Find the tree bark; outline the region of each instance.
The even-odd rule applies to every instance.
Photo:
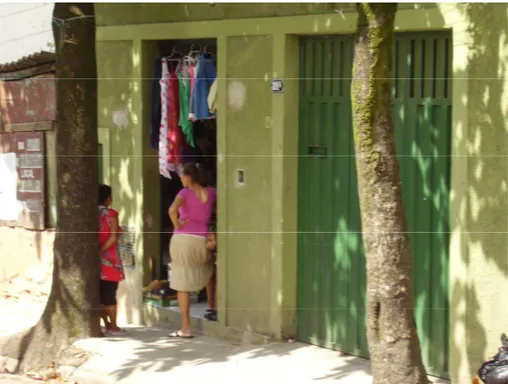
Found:
[[[98,196],[97,79],[95,44],[94,4],[73,4],[55,3],[53,17],[53,28],[56,50],[56,76],[57,112],[56,145],[58,185],[57,190],[57,231],[54,246],[54,266],[52,286],[46,307],[38,324],[27,332],[12,339],[2,348],[4,353],[19,359],[18,370],[23,371],[45,367],[64,349],[77,339],[100,336],[99,301]]]
[[[357,5],[358,19],[352,86],[352,99],[354,134],[363,237],[366,253],[367,279],[367,336],[374,380],[374,384],[419,384],[428,383],[426,372],[422,362],[419,339],[416,331],[411,284],[411,254],[405,214],[403,205],[398,161],[396,156],[391,107],[392,73],[392,54],[394,27],[397,4],[363,3]]]

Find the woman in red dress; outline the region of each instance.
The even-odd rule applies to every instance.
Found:
[[[117,326],[117,302],[116,295],[118,287],[118,283],[124,279],[123,265],[117,249],[117,239],[121,232],[121,229],[118,223],[118,212],[110,208],[112,201],[112,190],[110,186],[106,185],[100,185],[99,190],[99,210],[100,230],[99,235],[100,257],[100,294],[101,316],[104,322],[106,333],[115,334],[124,333],[124,331]]]

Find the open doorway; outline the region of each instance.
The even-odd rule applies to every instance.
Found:
[[[174,229],[168,214],[168,209],[183,186],[180,177],[184,163],[198,163],[204,168],[207,178],[207,186],[217,188],[217,117],[212,97],[207,97],[209,114],[197,111],[193,103],[192,93],[198,76],[204,76],[199,67],[206,61],[207,65],[214,64],[216,74],[216,59],[217,45],[215,39],[201,39],[199,40],[170,40],[160,41],[158,56],[153,58],[155,64],[154,77],[152,85],[152,124],[151,139],[152,147],[159,151],[159,167],[161,167],[161,156],[167,156],[170,164],[164,169],[159,168],[160,180],[160,254],[157,280],[152,282],[145,293],[145,302],[172,310],[179,310],[175,292],[170,289],[168,282],[171,278],[171,264],[170,243]],[[162,59],[168,69],[176,74],[180,81],[178,74],[185,72],[188,82],[176,81],[169,84],[178,87],[189,87],[189,92],[176,91],[179,96],[177,103],[169,107],[161,106],[159,94],[162,88],[157,85],[163,75],[156,65]],[[177,133],[173,143],[178,149],[164,153],[160,148],[159,140],[165,140],[162,133],[157,133],[154,129],[157,125],[157,121],[161,121],[160,130],[165,129],[161,126],[165,120],[159,110],[170,107],[169,115],[176,112]],[[191,316],[206,318],[207,310],[207,302],[206,289],[191,293]],[[216,217],[215,209],[209,227],[209,233],[216,233]],[[207,90],[210,94],[210,85],[217,79],[208,72],[205,74],[208,85]],[[173,114],[168,120],[176,118]],[[216,254],[216,246],[212,253]],[[181,105],[186,102],[190,105]],[[170,142],[173,138],[167,137]]]

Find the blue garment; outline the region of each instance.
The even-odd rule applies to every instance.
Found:
[[[216,60],[215,56],[206,59],[204,55],[201,55],[199,59],[199,67],[194,84],[194,88],[192,93],[191,108],[190,113],[194,114],[196,120],[207,119],[216,115],[209,112],[208,97],[210,89],[217,76],[216,71]]]
[[[152,148],[158,150],[159,148],[159,139],[161,119],[161,91],[160,82],[162,75],[162,59],[158,54],[155,60],[154,73],[152,81],[152,122],[150,131],[151,143]]]

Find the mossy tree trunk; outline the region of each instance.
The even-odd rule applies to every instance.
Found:
[[[419,384],[428,383],[426,372],[422,362],[420,346],[415,324],[411,283],[411,252],[402,197],[398,160],[396,156],[391,107],[392,71],[392,54],[394,27],[397,4],[362,3],[357,6],[359,16],[357,29],[352,86],[353,121],[363,238],[366,252],[367,278],[367,336],[374,380],[374,384]]]
[[[97,80],[95,45],[94,4],[73,4],[55,3],[53,16],[53,27],[57,55],[56,64],[57,115],[56,144],[58,186],[57,191],[57,230],[54,248],[54,266],[52,287],[45,310],[38,324],[27,332],[12,339],[2,348],[5,353],[20,360],[19,370],[42,368],[55,359],[60,351],[77,339],[100,336],[99,303],[98,196]]]

